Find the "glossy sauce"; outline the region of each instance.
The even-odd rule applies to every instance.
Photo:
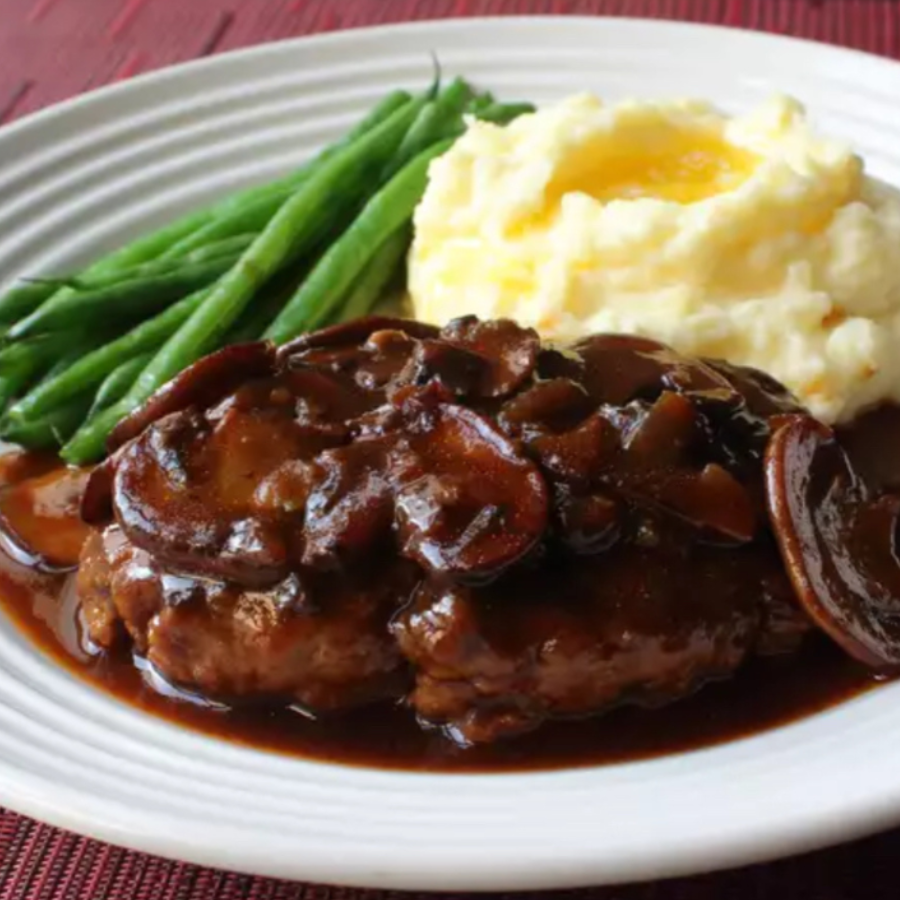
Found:
[[[170,721],[218,737],[259,748],[342,763],[414,770],[471,771],[542,769],[610,763],[696,749],[750,735],[825,709],[877,686],[871,675],[818,634],[808,640],[803,650],[793,656],[753,660],[729,681],[708,685],[691,698],[652,710],[626,706],[590,719],[549,723],[530,735],[461,750],[436,731],[423,730],[409,711],[395,704],[380,704],[316,721],[292,710],[218,707],[196,701],[160,683],[126,651],[100,655],[84,640],[70,577],[52,571],[75,558],[85,531],[77,515],[77,496],[83,473],[57,469],[52,459],[14,454],[0,460],[0,523],[3,527],[0,560],[0,606],[34,642],[57,662],[125,702]],[[884,485],[900,485],[900,409],[878,410],[854,427],[850,443],[854,457]]]

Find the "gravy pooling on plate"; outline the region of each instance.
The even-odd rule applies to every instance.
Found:
[[[690,698],[658,709],[620,708],[603,716],[549,723],[536,732],[515,739],[462,749],[437,733],[422,730],[409,712],[393,703],[377,703],[316,721],[284,707],[213,707],[170,688],[136,663],[127,647],[104,654],[89,642],[79,617],[72,575],[44,573],[0,555],[0,606],[19,629],[55,662],[100,689],[141,710],[212,736],[268,750],[349,764],[442,771],[488,771],[549,768],[614,763],[700,748],[776,727],[839,703],[875,686],[870,674],[823,639],[811,640],[798,654],[755,660],[728,681],[711,684]],[[60,546],[59,536],[84,527],[69,501],[71,474],[51,458],[16,453],[4,459],[0,479],[3,484],[2,505],[7,526],[42,535],[40,550],[62,562],[73,563],[71,540]],[[879,410],[879,428],[892,424],[900,436],[900,409]],[[31,479],[38,476],[45,496],[36,502]]]
[[[542,347],[535,333],[507,321],[481,322],[469,316],[439,330],[401,320],[371,319],[308,336],[276,353],[263,344],[232,348],[191,368],[117,430],[118,449],[88,480],[83,510],[95,527],[84,543],[78,585],[90,655],[81,660],[97,677],[142,703],[269,745],[297,735],[297,751],[415,766],[543,765],[647,755],[719,740],[820,708],[871,683],[871,677],[822,640],[814,621],[840,640],[840,627],[806,612],[814,602],[797,591],[806,557],[783,564],[781,554],[796,522],[770,516],[773,436],[812,421],[781,386],[755,371],[681,356],[649,339],[599,334],[562,349]],[[74,513],[45,502],[28,509],[31,486],[9,489],[0,505],[11,533],[40,535],[33,518]],[[779,699],[732,702],[755,678]],[[60,549],[35,547],[49,567],[62,564]],[[153,699],[146,682],[182,698]],[[591,722],[546,722],[599,714]],[[625,734],[599,723],[628,723]],[[805,666],[814,683],[800,689]],[[667,722],[672,741],[658,740]]]

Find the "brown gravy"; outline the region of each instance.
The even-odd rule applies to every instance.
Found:
[[[437,732],[423,731],[408,710],[393,704],[377,705],[331,718],[312,720],[286,709],[218,708],[172,692],[168,696],[150,685],[129,654],[98,655],[85,646],[77,618],[77,607],[66,577],[51,571],[72,558],[83,536],[74,501],[78,473],[55,468],[51,459],[15,454],[0,459],[0,519],[5,533],[0,545],[0,607],[48,655],[95,686],[136,707],[180,725],[241,744],[319,760],[398,769],[444,771],[490,771],[546,769],[630,761],[702,748],[758,733],[826,709],[877,686],[871,675],[821,636],[810,640],[801,652],[790,657],[753,660],[729,681],[707,686],[692,698],[655,710],[624,707],[590,719],[550,723],[531,735],[461,750]],[[846,436],[853,456],[884,486],[900,486],[900,409],[889,407],[862,418]],[[27,544],[38,550],[41,557],[30,556],[21,549]]]

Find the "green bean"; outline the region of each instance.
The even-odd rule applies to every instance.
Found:
[[[141,237],[95,262],[84,271],[84,276],[100,276],[149,261],[161,255],[168,247],[207,222],[215,214],[212,208],[189,213],[181,218],[148,235]]]
[[[297,170],[274,182],[261,186],[254,186],[230,198],[226,198],[215,210],[217,216],[225,216],[244,206],[247,202],[251,201],[268,192],[277,193],[285,188],[292,192],[311,174],[309,168],[326,161],[352,144],[359,138],[387,120],[395,113],[414,100],[407,91],[398,90],[392,92],[382,99],[362,120],[334,145],[327,148],[311,161],[306,163]]]
[[[73,348],[82,345],[83,337],[79,336],[57,334],[44,336],[9,345],[0,352],[0,410],[2,410],[12,398],[26,389],[52,367],[55,359]]]
[[[420,153],[447,136],[448,129],[452,128],[457,121],[461,121],[461,114],[473,95],[473,90],[463,78],[457,78],[432,101],[424,106],[406,134],[395,156],[390,162],[385,175],[389,177]]]
[[[205,209],[189,213],[148,235],[142,236],[91,264],[81,273],[82,277],[101,277],[153,260],[164,254],[171,258],[181,256],[212,239],[208,230],[198,239],[188,242],[191,235],[219,220],[226,219],[241,221],[241,211],[249,204],[257,203],[262,195],[268,194],[279,197],[275,210],[306,175],[306,169],[321,160],[317,157],[298,171],[270,184],[262,186],[256,185],[228,197]],[[43,284],[16,285],[0,297],[0,322],[12,322],[36,309],[39,305],[59,292],[54,286]],[[350,140],[377,124],[411,99],[406,91],[394,91],[377,104],[374,108],[342,141]],[[242,233],[245,229],[234,226],[224,229],[220,225],[214,232],[223,237]]]
[[[403,107],[328,162],[292,196],[236,266],[222,280],[176,338],[177,342],[162,349],[166,361],[154,360],[154,378],[164,371],[163,382],[201,355],[223,335],[247,305],[251,296],[269,276],[312,244],[317,234],[316,216],[320,208],[338,202],[340,195],[357,194],[368,182],[367,173],[381,168],[385,159],[394,152],[418,110],[424,102],[423,98]],[[178,363],[177,358],[185,358],[186,362]]]
[[[85,354],[86,350],[84,346],[79,346],[60,357],[42,376],[37,383],[38,385],[46,383],[55,378],[67,369]]]
[[[263,186],[255,185],[228,197],[205,209],[187,214],[153,233],[142,237],[101,259],[87,269],[86,273],[101,275],[116,269],[125,268],[147,261],[161,255],[183,238],[217,218],[228,215],[257,198],[260,191],[276,192],[281,188],[292,187],[292,178],[297,177],[295,173],[276,182]],[[410,94],[396,90],[383,99],[369,115],[384,117],[410,99]]]
[[[426,186],[428,167],[432,159],[449,148],[452,142],[448,140],[439,143],[420,154],[373,196],[345,233],[330,247],[264,335],[276,343],[282,343],[302,332],[317,327],[330,315],[345,296],[347,291],[385,239],[409,220]]]
[[[177,271],[186,264],[207,262],[213,259],[232,256],[236,259],[253,241],[256,236],[255,231],[249,231],[205,244],[177,259],[170,259],[165,257],[103,277],[79,279],[79,284],[89,288],[95,288],[121,281],[137,278],[152,277]]]
[[[290,297],[295,291],[297,286],[308,274],[313,261],[321,254],[314,250],[311,255],[300,259],[281,270],[249,304],[220,342],[219,346],[256,341],[260,340],[264,332]]]
[[[160,255],[169,260],[185,258],[188,264],[210,260],[224,247],[208,245],[236,237],[246,246],[248,240],[240,225],[249,222],[255,231],[287,200],[291,190],[301,186],[322,166],[341,154],[355,139],[374,129],[400,109],[407,108],[404,131],[425,100],[414,101],[406,92],[395,92],[383,100],[350,134],[299,170],[272,184],[248,189],[205,210],[187,215],[158,231],[136,240],[92,264],[76,277],[92,289],[76,291],[50,283],[34,283],[17,286],[0,299],[0,322],[26,317],[12,328],[11,338],[21,338],[45,327],[58,327],[76,319],[82,323],[86,312],[106,311],[116,297],[116,305],[128,303],[128,313],[157,306],[170,291],[190,289],[184,281],[198,275],[198,268],[171,268],[153,263]],[[14,407],[15,417],[22,421],[40,416],[72,398],[85,383],[92,388],[119,367],[119,380],[138,367],[128,357],[143,347],[166,339],[198,309],[208,291],[198,291],[118,340],[63,367],[61,360],[44,378],[43,382]],[[8,397],[26,387],[49,361],[44,352],[46,340],[35,346],[28,341],[18,343],[17,353],[26,353],[23,363],[0,372],[0,394],[6,382]],[[276,307],[272,304],[262,304],[256,315],[246,317],[246,337],[275,317]],[[361,185],[356,165],[351,168],[345,161],[340,170]],[[376,150],[393,136],[383,131],[369,149]],[[327,187],[343,187],[333,170]],[[311,229],[306,227],[301,247],[312,243]],[[322,197],[327,193],[320,184],[312,196]],[[242,260],[252,274],[253,258]],[[366,161],[364,157],[351,160],[355,164]],[[111,395],[103,390],[101,399]],[[157,296],[151,301],[150,290]]]
[[[474,115],[479,120],[501,125],[507,124],[521,115],[534,112],[535,108],[531,103],[513,103],[509,104],[493,103]],[[461,115],[456,121],[447,124],[443,137],[448,138],[457,138],[466,132],[466,123]]]
[[[360,122],[338,141],[326,148],[293,173],[269,185],[245,192],[244,202],[234,204],[211,221],[169,248],[164,258],[177,258],[201,246],[210,241],[249,231],[261,231],[287,199],[325,162],[385,120],[398,109],[413,99],[406,91],[394,91],[377,104]]]
[[[83,423],[60,451],[61,459],[72,465],[83,465],[94,461],[102,457],[105,451],[105,443],[111,431],[121,419],[140,404],[131,401],[130,397],[138,382],[135,383],[125,397],[98,413],[89,420]]]
[[[111,372],[103,381],[95,394],[93,402],[85,418],[89,419],[96,414],[122,398],[130,388],[134,381],[146,365],[152,358],[153,352],[149,351],[125,361]]]
[[[273,293],[263,299],[256,298],[254,307],[247,309],[222,341],[223,345],[235,344],[255,341],[259,340],[267,328],[274,320],[286,300],[284,295],[277,293]]]
[[[209,212],[204,211],[193,213],[157,232],[139,239],[90,265],[79,275],[83,278],[100,278],[146,262],[159,255],[161,246],[165,248],[205,222]],[[28,282],[13,287],[0,298],[0,322],[13,322],[37,309],[40,305],[52,298],[69,293],[69,288],[61,288],[49,280]]]
[[[134,319],[157,312],[174,301],[210,284],[233,268],[240,256],[232,254],[202,262],[185,264],[169,274],[114,283],[106,287],[83,291],[77,291],[63,301],[49,301],[29,316],[15,324],[9,331],[7,337],[17,339],[33,334],[59,330],[101,318]]]
[[[105,277],[164,256],[169,259],[180,258],[214,240],[261,229],[281,205],[318,164],[385,119],[398,108],[412,99],[406,91],[394,91],[377,104],[369,114],[340,141],[291,174],[268,185],[256,185],[223,200],[207,209],[191,213],[149,235],[142,237],[96,262],[81,273],[81,278],[94,279]],[[51,283],[29,283],[15,286],[0,297],[0,322],[12,322],[30,313],[60,289]],[[242,228],[248,222],[255,227]]]
[[[63,289],[78,289],[85,285],[95,286],[114,282],[141,274],[144,267],[149,268],[155,264],[151,261],[128,266],[109,266],[105,265],[88,268],[77,276],[65,276],[45,278],[25,278],[18,284],[6,292],[0,299],[0,322],[13,322],[37,309],[42,303]],[[247,244],[246,237],[242,236],[243,247]],[[220,242],[218,249],[224,249],[224,242]]]
[[[0,374],[19,369],[32,362],[44,347],[55,343],[59,343],[60,350],[65,349],[59,336],[54,336],[55,341],[51,342],[45,335],[30,341],[7,345],[0,350]]]
[[[24,389],[30,379],[28,374],[21,371],[8,371],[6,372],[0,372],[0,410],[6,407],[11,400]]]
[[[308,250],[317,236],[319,211],[341,202],[354,204],[399,145],[411,123],[428,98],[424,95],[400,107],[389,117],[325,163],[281,208],[266,228],[233,268],[222,278],[191,317],[166,343],[144,370],[124,398],[84,425],[65,446],[61,454],[66,461],[77,464],[89,462],[103,455],[106,438],[116,422],[146,400],[157,388],[218,344],[244,310],[257,290],[279,269]]]
[[[6,374],[0,373],[0,411],[21,391],[22,386],[19,374],[17,373]]]
[[[189,296],[115,340],[85,355],[59,375],[38,385],[12,407],[7,415],[14,418],[28,419],[41,417],[81,393],[94,390],[110,373],[133,357],[158,348],[188,320],[211,290],[207,288]],[[0,371],[2,371],[2,353],[0,353]]]
[[[192,253],[212,242],[216,242],[240,233],[261,231],[296,188],[292,187],[285,187],[276,192],[271,192],[250,201],[244,206],[225,216],[215,219],[196,231],[174,246],[161,258],[165,260],[172,259],[176,260]]]
[[[212,209],[192,213],[149,235],[143,236],[95,262],[80,273],[81,278],[100,278],[149,261],[157,257],[168,247],[207,222],[214,215]],[[59,288],[54,284],[37,282],[17,285],[0,297],[0,322],[12,322],[31,313],[43,303],[52,299],[67,296],[71,290],[67,288]]]
[[[504,103],[495,103],[478,113],[477,118],[480,120],[492,122],[499,124],[505,124],[522,115],[535,112],[535,105],[525,102],[502,104]]]
[[[199,248],[179,259],[159,259],[103,276],[86,277],[80,276],[64,276],[57,278],[36,279],[37,283],[68,287],[77,292],[84,293],[105,288],[125,282],[148,278],[154,278],[182,272],[188,264],[201,263],[228,258],[236,261],[240,254],[252,243],[257,235],[250,233],[223,239]]]
[[[0,297],[0,322],[9,323],[14,322],[22,316],[30,313],[39,306],[57,290],[56,286],[48,283],[29,281],[25,281],[13,287]]]
[[[54,410],[40,418],[24,421],[12,419],[7,416],[0,419],[0,435],[3,439],[30,449],[48,449],[61,447],[75,431],[84,419],[91,403],[91,394],[83,394],[65,406]]]
[[[466,112],[477,116],[480,112],[494,104],[495,100],[494,96],[489,92],[484,92],[477,95],[471,99],[466,108]]]
[[[71,335],[58,335],[46,335],[15,343],[9,344],[0,350],[0,374],[23,370],[35,371],[45,362],[50,363],[53,358],[70,350],[75,342]]]
[[[378,249],[349,291],[341,312],[341,321],[360,317],[368,314],[379,300],[383,297],[385,290],[400,267],[410,243],[411,236],[409,226],[403,226],[387,238]]]

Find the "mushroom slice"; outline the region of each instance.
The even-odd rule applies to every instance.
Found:
[[[635,399],[654,401],[663,390],[694,394],[732,404],[741,400],[727,379],[699,360],[682,356],[667,346],[649,338],[618,334],[594,334],[573,344],[569,350],[581,361],[579,367],[569,360],[570,377],[581,382],[595,401],[602,404],[623,405]],[[566,369],[566,361],[562,360],[558,368]]]
[[[830,428],[808,416],[790,416],[768,442],[765,463],[766,489],[769,514],[794,590],[811,618],[852,656],[872,667],[881,669],[900,665],[900,562],[897,557],[895,539],[900,496],[871,497]]]
[[[568,378],[558,377],[540,381],[507,400],[497,415],[498,424],[509,437],[529,439],[541,434],[563,432],[575,427],[593,412],[594,405],[586,391],[580,384]]]
[[[580,495],[565,484],[554,484],[554,510],[556,514],[556,530],[564,545],[577,554],[588,555],[606,551],[619,539],[623,516],[622,504],[615,498],[600,491]]]
[[[275,348],[266,341],[229,346],[203,357],[157,390],[145,403],[118,423],[108,441],[108,450],[113,451],[141,433],[147,426],[169,414],[193,407],[208,408],[231,393],[247,381],[273,374],[275,367]]]
[[[286,462],[311,457],[310,435],[292,419],[291,410],[279,407],[245,410],[231,404],[216,421],[194,409],[173,413],[149,427],[118,454],[113,475],[113,502],[116,518],[129,540],[178,572],[203,577],[222,578],[252,587],[271,585],[283,578],[289,569],[289,536],[299,525],[298,505],[302,508],[306,492],[303,488],[297,502],[285,504],[274,510],[259,503],[258,491],[262,483]]]
[[[442,403],[417,415],[411,423],[408,438],[410,452],[394,472],[398,485],[395,514],[403,553],[432,572],[475,581],[487,581],[521,558],[539,542],[548,522],[548,488],[534,463],[519,454],[512,443],[487,419],[464,407]]]
[[[301,337],[279,349],[278,360],[283,370],[314,370],[330,376],[367,403],[368,410],[386,400],[386,394],[408,367],[421,341],[433,339],[437,334],[439,329],[423,323],[380,317],[371,317],[364,319],[356,320]]]
[[[803,407],[788,389],[770,375],[752,367],[735,365],[719,359],[701,359],[702,363],[724,377],[741,396],[751,414],[764,418],[789,413],[804,413]]]
[[[541,465],[552,481],[587,487],[610,465],[618,450],[618,434],[609,421],[600,416],[591,416],[574,428],[564,432],[539,435],[527,443],[529,451]]]
[[[278,348],[278,360],[281,362],[297,354],[313,349],[325,348],[354,347],[365,343],[371,336],[380,331],[399,332],[416,339],[437,337],[439,329],[435,326],[413,320],[382,316],[369,316],[352,320],[302,335]]]
[[[677,472],[661,482],[657,499],[659,504],[699,529],[730,541],[745,543],[752,541],[758,532],[758,518],[750,496],[745,488],[726,470],[717,464],[709,463],[699,472]]]
[[[0,492],[0,549],[14,560],[38,571],[49,572],[69,571],[77,567],[82,546],[89,533],[89,527],[76,515],[89,475],[89,470],[68,467],[49,471],[6,486]]]
[[[483,370],[477,373],[479,377],[477,387],[472,392],[475,396],[488,397],[498,397],[507,396],[523,385],[535,370],[540,348],[540,338],[532,328],[523,328],[511,320],[503,319],[481,322],[474,316],[465,316],[453,320],[441,330],[440,339],[456,347],[475,354],[483,360]]]
[[[622,407],[604,407],[601,414],[620,431],[623,453],[622,459],[607,477],[628,496],[655,504],[676,515],[716,540],[747,542],[753,540],[758,530],[759,518],[748,490],[725,468],[714,462],[704,460],[706,439],[701,416],[692,397],[664,390],[652,404],[639,400]]]
[[[93,525],[104,525],[109,523],[113,517],[112,493],[113,487],[113,480],[119,452],[109,456],[104,461],[93,468],[86,482],[80,505],[80,515],[84,522]]]
[[[393,519],[393,494],[388,472],[388,458],[396,440],[392,435],[358,440],[348,445],[324,451],[315,459],[310,468],[311,489],[305,507],[303,564],[324,571],[347,570],[374,553],[379,544],[389,544]]]
[[[452,395],[457,397],[476,396],[482,393],[482,387],[491,375],[492,364],[486,357],[460,346],[442,340],[426,339],[417,342],[414,351],[397,381],[397,387],[402,388],[411,385],[419,387],[436,381]]]

